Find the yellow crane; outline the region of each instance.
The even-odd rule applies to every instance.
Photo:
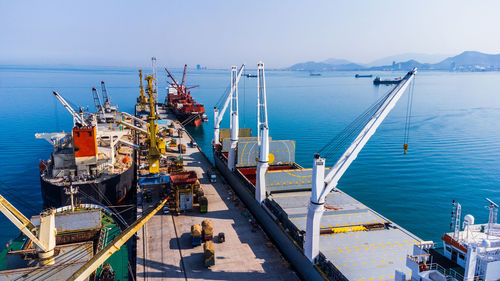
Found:
[[[145,111],[146,104],[148,103],[148,100],[146,96],[145,97],[145,92],[143,88],[143,81],[142,70],[139,70],[140,84],[140,97],[138,98],[138,102],[140,106],[140,110],[143,111]]]
[[[135,222],[125,230],[121,234],[116,237],[102,250],[93,257],[84,265],[71,276],[68,279],[68,281],[79,281],[84,280],[87,278],[103,263],[117,251],[119,250],[121,246],[127,242],[140,228],[163,207],[169,198],[168,197],[162,201],[151,211],[146,215],[142,217]]]
[[[148,75],[144,78],[148,83],[146,90],[149,96],[148,100],[149,102],[149,114],[147,126],[147,130],[138,127],[128,123],[121,121],[117,121],[118,123],[123,125],[146,136],[147,138],[149,172],[153,174],[159,173],[159,169],[160,167],[159,162],[161,154],[166,153],[166,147],[164,139],[159,136],[158,127],[156,123],[157,118],[155,110],[155,103],[153,87],[153,76]],[[142,80],[142,73],[141,75],[141,82]]]
[[[159,173],[159,163],[160,157],[162,153],[166,153],[165,142],[161,137],[157,137],[158,131],[158,127],[156,123],[157,118],[155,110],[155,103],[153,87],[153,76],[147,75],[145,79],[148,83],[147,91],[149,96],[149,113],[148,122],[149,120],[148,129],[148,152],[149,172],[153,174]]]

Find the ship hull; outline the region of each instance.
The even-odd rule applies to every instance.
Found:
[[[196,127],[202,125],[201,114],[188,114],[180,112],[176,110],[172,110],[178,121],[182,123],[187,120],[189,119],[193,119],[182,125],[194,126]]]
[[[215,151],[213,156],[216,167],[238,196],[257,220],[262,228],[278,247],[281,252],[294,267],[297,272],[302,276],[304,280],[325,280],[311,262],[306,257],[301,250],[283,230],[276,221],[254,197],[255,187],[247,181],[237,172],[233,172],[228,169],[226,163],[222,156]]]
[[[105,206],[118,205],[124,201],[124,200],[136,184],[136,179],[135,164],[133,164],[124,172],[102,181],[94,183],[73,184],[73,187],[78,188],[78,192],[74,196],[76,203],[87,203],[100,204]],[[66,187],[54,184],[41,177],[41,191],[43,200],[44,208],[54,207],[55,208],[68,205],[71,205],[70,195],[66,193]]]

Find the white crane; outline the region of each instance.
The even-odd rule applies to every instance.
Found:
[[[232,66],[231,73],[231,87],[230,110],[230,148],[228,152],[228,168],[233,171],[236,161],[236,153],[239,137],[239,117],[238,112],[239,114],[238,105],[238,88],[236,82],[237,77],[236,73],[237,69],[236,66]]]
[[[238,87],[238,84],[244,69],[245,65],[242,65],[239,70],[234,80],[234,75],[232,71],[231,86],[231,90],[225,101],[223,106],[221,110],[220,111],[215,106],[214,109],[214,135],[213,144],[215,145],[219,145],[220,143],[219,139],[220,133],[220,125],[223,118],[225,112],[230,102],[232,102],[233,97],[235,89]],[[232,121],[231,124],[231,129],[232,127],[233,123]],[[237,101],[235,105],[237,109]],[[233,110],[232,106],[231,105],[231,110]],[[237,118],[237,113],[236,116]]]
[[[53,92],[53,93],[56,97],[68,111],[73,117],[73,122],[75,126],[77,122],[83,126],[87,126],[88,125],[85,121],[82,116],[77,113],[69,104],[58,92],[54,91]]]
[[[373,134],[395,105],[415,76],[417,69],[413,68],[387,96],[381,105],[359,134],[335,164],[325,177],[325,158],[321,158],[319,154],[315,154],[314,158],[312,178],[312,189],[309,207],[308,209],[306,231],[306,239],[304,249],[305,254],[310,261],[314,262],[319,253],[320,221],[324,211],[325,198],[336,186],[341,177]]]
[[[56,232],[54,215],[55,211],[52,209],[48,209],[40,214],[40,225],[38,229],[34,226],[32,222],[28,219],[9,202],[4,197],[0,195],[0,211],[24,234],[36,245],[38,255],[41,265],[49,265],[54,264],[54,251],[56,244]]]
[[[258,62],[258,75],[257,86],[258,90],[257,105],[257,127],[258,135],[257,139],[259,150],[259,157],[256,172],[256,185],[255,198],[260,203],[264,200],[266,195],[265,174],[269,165],[269,130],[267,114],[267,101],[266,94],[265,75],[263,62]]]

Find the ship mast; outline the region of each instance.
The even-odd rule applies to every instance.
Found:
[[[266,195],[265,174],[269,165],[269,129],[267,115],[267,103],[265,79],[264,65],[263,62],[258,62],[258,78],[257,82],[258,87],[257,106],[257,129],[258,135],[257,139],[259,150],[259,157],[256,172],[256,185],[255,198],[260,203],[264,200]]]
[[[319,254],[320,222],[324,211],[325,197],[336,187],[338,182],[344,173],[379,126],[398,101],[416,74],[417,69],[413,68],[387,96],[383,102],[359,134],[332,168],[325,177],[325,158],[321,158],[319,154],[314,154],[312,181],[312,189],[309,207],[307,216],[306,237],[304,252],[307,258],[314,262]]]

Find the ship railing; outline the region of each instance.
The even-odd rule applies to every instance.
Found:
[[[297,228],[290,220],[287,213],[274,201],[269,199],[265,199],[264,204],[266,206],[282,225],[286,232],[297,244],[301,248],[303,248],[304,238],[304,233]]]
[[[323,274],[325,274],[328,280],[339,281],[348,281],[348,280],[333,263],[326,258],[325,255],[320,252],[316,261],[316,265]]]
[[[426,266],[428,266],[428,270],[435,270],[443,274],[447,279],[447,280],[451,281],[455,279],[456,280],[464,280],[464,279],[463,275],[454,270],[450,268],[445,268],[442,266],[436,263],[431,263]]]

